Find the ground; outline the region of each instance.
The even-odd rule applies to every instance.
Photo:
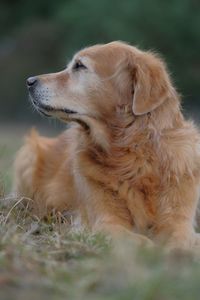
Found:
[[[130,241],[119,241],[115,244],[109,237],[98,234],[93,234],[70,226],[70,221],[60,216],[49,216],[44,220],[40,220],[29,214],[28,207],[22,205],[21,200],[8,196],[11,186],[12,162],[16,151],[22,142],[22,135],[28,129],[9,126],[10,127],[0,126],[0,169],[2,186],[1,191],[0,214],[0,299],[7,300],[25,300],[40,299],[57,300],[61,299],[100,300],[173,300],[177,299],[188,300],[199,299],[200,291],[200,258],[187,253],[179,253],[167,254],[161,249],[149,249],[139,248]]]

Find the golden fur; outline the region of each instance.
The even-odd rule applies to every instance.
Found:
[[[71,127],[54,140],[39,136],[35,131],[30,134],[25,144],[19,152],[15,164],[15,186],[18,194],[34,199],[34,211],[42,215],[51,210],[77,212],[80,216],[81,222],[93,230],[104,230],[114,233],[129,231],[136,240],[145,236],[152,240],[165,242],[171,247],[191,248],[200,246],[200,236],[193,230],[199,195],[200,173],[200,136],[193,123],[185,120],[181,112],[179,97],[172,84],[164,63],[156,54],[145,52],[121,42],[113,42],[108,44],[89,47],[79,52],[64,71],[37,77],[37,87],[30,87],[30,94],[36,108],[41,112],[71,123]],[[82,65],[76,68],[77,62]]]

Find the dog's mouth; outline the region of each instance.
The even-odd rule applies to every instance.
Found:
[[[59,119],[64,122],[71,122],[69,121],[75,122],[79,124],[85,129],[88,131],[89,129],[89,125],[81,118],[84,116],[75,111],[67,108],[56,108],[49,105],[43,104],[38,102],[32,98],[31,99],[31,100],[38,112],[45,116],[46,117],[55,117]]]
[[[71,115],[77,114],[77,112],[69,109],[67,108],[56,108],[45,104],[39,103],[33,100],[34,105],[38,111],[44,115],[44,116],[48,117],[52,117],[56,114],[60,114],[68,116]]]

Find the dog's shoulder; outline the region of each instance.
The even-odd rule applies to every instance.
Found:
[[[172,170],[178,174],[184,174],[189,172],[192,173],[199,169],[200,171],[200,133],[198,129],[192,121],[188,121],[184,120],[182,126],[176,128],[172,128],[167,130],[162,134],[160,141],[159,153],[160,153],[162,158],[162,162],[168,165],[168,168]]]

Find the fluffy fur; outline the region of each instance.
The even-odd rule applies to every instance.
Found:
[[[200,171],[200,136],[193,123],[185,120],[181,112],[179,96],[173,86],[163,60],[153,53],[145,52],[121,42],[115,42],[107,44],[89,47],[76,54],[72,61],[63,72],[38,76],[36,84],[29,86],[30,94],[33,103],[38,110],[46,115],[55,117],[72,124],[61,136],[51,140],[40,136],[34,131],[29,135],[25,144],[19,152],[15,164],[15,188],[20,195],[33,199],[35,213],[42,215],[51,210],[75,212],[80,215],[82,223],[92,230],[105,230],[112,233],[130,232],[133,238],[143,240],[145,236],[152,240],[165,242],[171,247],[191,248],[200,246],[200,237],[194,230],[194,223],[199,195]]]

